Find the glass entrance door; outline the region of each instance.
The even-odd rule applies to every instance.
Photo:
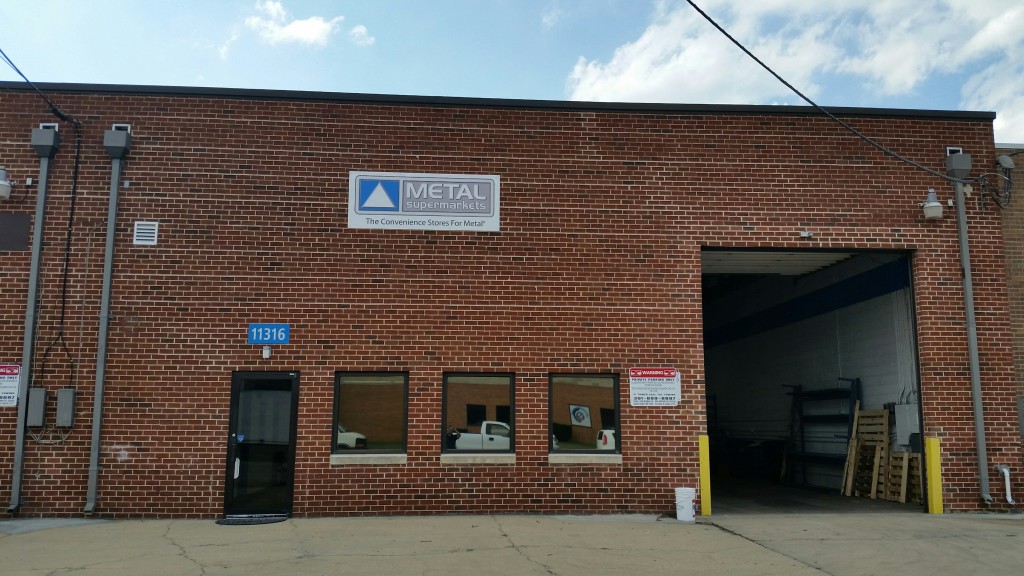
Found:
[[[297,372],[237,372],[233,375],[228,437],[225,500],[225,516],[290,515],[292,510],[299,377]]]

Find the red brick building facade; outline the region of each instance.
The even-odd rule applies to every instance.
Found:
[[[225,90],[49,85],[43,90],[82,125],[76,196],[72,198],[76,131],[49,114],[45,101],[21,84],[0,85],[0,160],[16,184],[0,213],[33,216],[42,162],[29,141],[40,123],[59,122],[60,147],[51,160],[40,272],[31,386],[47,389],[46,425],[28,431],[17,463],[18,407],[0,407],[0,490],[6,499],[21,476],[11,511],[26,515],[78,515],[88,499],[105,247],[112,167],[103,139],[114,123],[131,125],[131,144],[123,160],[116,220],[95,513],[106,517],[217,516],[225,512],[225,484],[231,482],[230,438],[233,374],[270,372],[298,381],[293,466],[279,467],[290,492],[288,512],[298,516],[480,512],[611,513],[672,511],[674,487],[698,484],[698,437],[708,433],[701,251],[716,248],[902,254],[910,264],[922,435],[942,439],[943,502],[949,510],[981,509],[956,219],[925,220],[919,206],[930,187],[946,202],[950,184],[884,155],[813,110],[797,107],[659,106],[417,98]],[[1015,491],[1024,490],[1000,210],[971,201],[967,202],[993,508],[1008,509],[995,465],[1011,466]],[[500,176],[499,232],[353,229],[347,226],[349,174],[355,171]],[[979,167],[995,159],[991,114],[843,109],[835,112],[884,145],[942,172],[947,145],[962,146]],[[336,387],[339,373],[399,373],[406,377],[404,443],[364,455],[333,449]],[[487,420],[506,412],[515,425],[510,453],[444,457],[442,416],[447,374],[509,375],[509,402],[486,400]],[[590,401],[588,443],[602,407],[620,437],[614,450],[559,453],[552,447],[551,376],[557,374],[607,375],[614,402]],[[0,251],[0,365],[21,365],[32,248],[14,237],[12,249]],[[633,406],[628,368],[676,367],[682,386],[673,406]],[[287,323],[291,339],[264,359],[261,346],[247,343],[246,329],[251,323]],[[75,388],[74,426],[54,427],[57,389]],[[159,222],[156,246],[132,242],[137,222]]]

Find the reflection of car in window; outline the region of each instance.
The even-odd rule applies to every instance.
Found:
[[[483,421],[481,425],[481,433],[462,433],[456,442],[455,448],[461,450],[510,450],[511,429],[509,425],[501,422],[491,421]]]
[[[355,432],[351,432],[339,423],[338,427],[337,440],[337,447],[340,449],[367,449],[367,441],[365,435]]]
[[[596,448],[603,450],[616,450],[616,439],[615,430],[611,429],[603,429],[598,432],[596,443]]]

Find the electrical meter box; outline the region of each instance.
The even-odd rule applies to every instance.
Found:
[[[56,427],[69,428],[73,427],[74,421],[74,411],[76,395],[76,390],[73,388],[65,388],[57,391]]]
[[[26,416],[26,425],[29,427],[40,427],[44,426],[45,420],[45,411],[47,400],[47,392],[45,388],[37,387],[33,387],[29,389],[28,402]]]

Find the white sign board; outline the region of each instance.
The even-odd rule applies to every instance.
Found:
[[[349,180],[348,228],[357,228],[407,230],[500,231],[500,177],[496,175],[465,175],[371,172],[351,171]]]
[[[681,396],[681,379],[679,371],[674,368],[629,368],[630,404],[634,406],[675,406],[679,404]]]
[[[12,407],[17,406],[20,377],[20,365],[0,365],[0,407]]]

